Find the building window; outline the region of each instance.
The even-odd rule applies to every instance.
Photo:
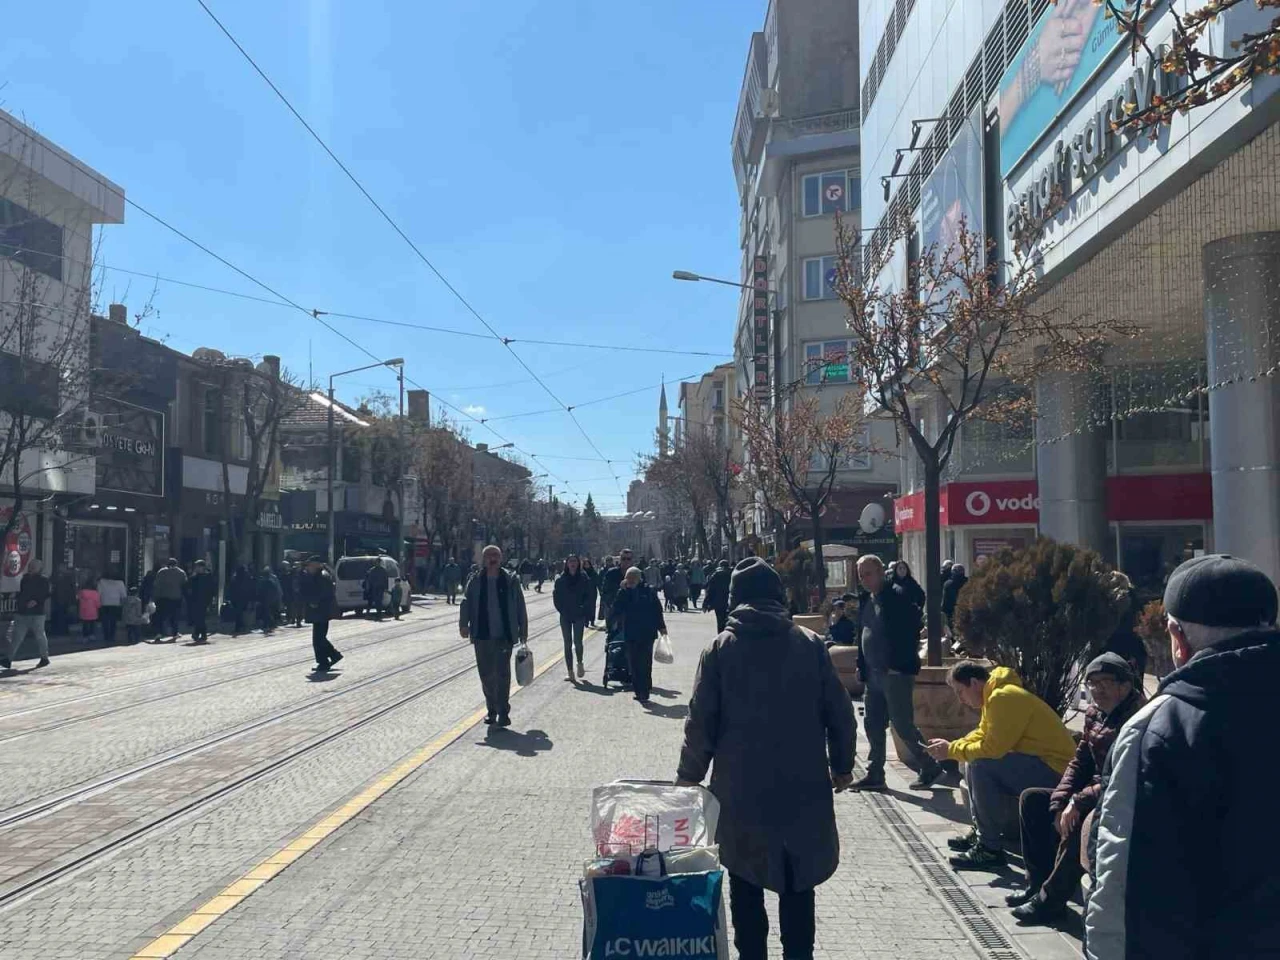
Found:
[[[813,386],[829,383],[849,383],[851,379],[849,359],[849,342],[844,340],[805,343],[804,348],[805,367],[806,371],[805,384]]]
[[[856,211],[860,209],[860,171],[856,168],[808,175],[802,179],[803,216],[807,218]]]
[[[724,409],[725,397],[724,385],[721,383],[716,383],[714,389],[713,409],[719,411]]]
[[[204,454],[210,456],[218,456],[221,452],[221,397],[218,389],[207,386],[204,390],[203,407],[202,442]]]
[[[29,356],[21,356],[0,350],[0,409],[18,419],[54,420],[59,414],[59,368],[53,364],[37,360]]]
[[[803,299],[809,300],[837,299],[836,283],[839,271],[839,258],[833,255],[802,260],[804,282]]]
[[[36,215],[17,204],[0,198],[0,256],[15,260],[34,270],[61,282],[63,275],[63,233],[62,228]]]

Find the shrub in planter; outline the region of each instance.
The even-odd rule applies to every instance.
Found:
[[[1023,550],[1003,550],[975,570],[959,596],[954,619],[955,628],[970,653],[1016,669],[1026,686],[1062,714],[1075,701],[1084,664],[1098,653],[1119,622],[1128,596],[1121,592],[1112,571],[1095,551],[1042,538]]]

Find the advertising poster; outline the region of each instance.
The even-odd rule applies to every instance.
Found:
[[[1044,14],[1003,76],[999,85],[1000,151],[1001,174],[1006,178],[1095,72],[1119,46],[1122,36],[1113,21],[1104,16],[1106,6],[1090,0],[1060,0]]]
[[[20,513],[16,523],[6,537],[3,546],[3,565],[0,569],[0,593],[16,592],[33,554],[34,533],[31,518],[27,513]],[[7,523],[13,512],[13,508],[9,506],[0,507],[0,526]]]
[[[954,255],[953,251],[963,224],[970,234],[984,237],[983,196],[983,128],[982,109],[980,105],[963,123],[944,156],[925,181],[921,193],[921,251],[934,247],[939,263]],[[931,291],[924,291],[926,300],[931,298]]]

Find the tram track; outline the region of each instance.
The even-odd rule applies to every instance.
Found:
[[[376,705],[344,722],[278,754],[186,800],[171,805],[131,827],[76,846],[74,855],[50,860],[51,866],[27,872],[7,887],[0,877],[0,911],[17,903],[67,875],[85,869],[112,852],[150,834],[177,819],[212,805],[236,790],[276,773],[290,764],[385,717],[465,677],[474,675],[475,665],[469,660],[421,686]],[[144,762],[57,794],[0,813],[0,836],[101,795],[120,786],[276,724],[356,690],[366,689],[409,671],[456,654],[471,646],[470,642],[458,644],[382,674],[359,681],[320,700],[282,710],[205,741]],[[533,641],[558,630],[558,622],[530,636]]]
[[[246,679],[293,668],[313,662],[314,657],[310,654],[265,667],[256,658],[247,658],[251,664],[250,668],[189,687],[168,691],[94,712],[66,718],[0,735],[0,745],[38,734],[45,734],[72,726],[97,720],[150,705],[201,692]],[[347,653],[354,653],[408,637],[439,624],[438,620],[434,623],[417,623],[384,635],[379,635],[361,643],[345,643]],[[79,703],[153,685],[162,680],[148,680],[137,684],[79,698],[70,698],[58,701],[58,705]],[[0,724],[11,717],[21,716],[23,712],[0,717]],[[544,618],[540,617],[530,623],[541,623]],[[238,659],[232,666],[244,662]],[[34,709],[48,709],[44,706]],[[163,678],[171,681],[176,678]]]
[[[200,673],[200,668],[165,674],[117,686],[110,689],[61,698],[0,715],[0,724],[25,716],[129,692],[158,684],[179,682],[184,678]],[[410,636],[415,632],[432,628],[451,621],[457,614],[447,614],[409,623],[405,628],[350,648],[358,650]],[[213,665],[214,669],[258,662],[262,656],[274,656],[288,651],[280,650],[263,652],[260,647],[249,655],[231,660],[226,663]],[[201,689],[264,672],[259,664],[253,669],[194,689]],[[312,662],[313,656],[300,657],[267,669],[282,669]],[[177,691],[144,701],[136,701],[129,706],[170,698],[189,691]],[[340,638],[346,643],[348,639],[357,640],[375,631],[363,630],[349,638]],[[281,644],[293,637],[283,636],[268,642]],[[33,730],[56,729],[56,725],[51,725]],[[125,674],[142,672],[149,668],[143,667]],[[16,736],[0,737],[1,743]]]

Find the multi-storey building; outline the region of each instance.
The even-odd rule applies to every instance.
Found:
[[[859,20],[854,5],[833,0],[771,0],[763,29],[751,37],[732,140],[732,163],[741,202],[741,297],[734,345],[735,391],[786,405],[795,385],[802,391],[822,391],[824,406],[857,386],[848,359],[846,311],[836,292],[836,216],[856,235],[861,226],[862,188],[858,85]],[[892,457],[858,457],[842,471],[833,501],[834,540],[859,537],[857,519],[868,503],[880,502],[896,488],[897,468]],[[755,510],[745,512],[742,535],[763,546],[787,548],[795,544],[773,544],[774,531]],[[897,443],[889,423],[876,422],[868,437],[878,449],[892,449]]]
[[[1026,0],[860,0],[862,155],[867,182],[882,186],[863,195],[863,222],[874,229],[911,217],[922,243],[936,239],[961,216],[995,242],[1002,261],[1020,250],[1042,258],[1038,305],[1047,310],[1122,319],[1139,327],[1139,335],[1108,350],[1100,372],[1046,377],[1035,386],[1036,424],[1019,437],[974,424],[963,429],[948,490],[944,490],[944,554],[971,561],[996,547],[1042,534],[1098,549],[1145,590],[1157,591],[1174,564],[1202,550],[1241,554],[1280,577],[1280,408],[1277,381],[1276,283],[1280,270],[1280,146],[1278,79],[1264,76],[1228,98],[1192,110],[1152,136],[1111,127],[1176,81],[1144,51],[1131,56],[1102,5]],[[1246,3],[1215,19],[1203,42],[1221,51],[1258,23],[1259,12]],[[887,230],[864,235],[868,262],[889,262],[881,282],[906,283],[905,251],[886,250]],[[899,502],[898,521],[912,540],[923,526],[922,498],[910,493]],[[1174,27],[1169,5],[1160,5],[1147,24],[1153,52],[1168,41]],[[941,415],[925,399],[919,412],[926,428]]]

